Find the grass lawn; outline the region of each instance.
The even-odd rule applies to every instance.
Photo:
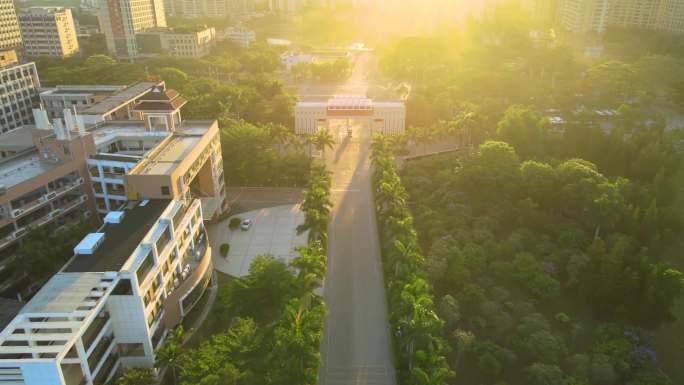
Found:
[[[207,317],[195,332],[187,343],[186,347],[196,347],[202,342],[209,339],[213,335],[218,333],[227,328],[229,320],[222,320],[212,311],[217,305],[220,298],[225,297],[225,295],[230,288],[230,283],[234,278],[221,272],[215,271],[214,273],[216,277],[218,286],[218,291],[216,301],[212,307]],[[205,306],[209,296],[205,292],[200,301],[184,319],[182,323],[186,330],[194,324]]]

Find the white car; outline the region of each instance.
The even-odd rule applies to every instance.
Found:
[[[246,219],[244,220],[243,220],[240,226],[240,227],[242,231],[248,231],[252,224],[252,220],[250,219]]]

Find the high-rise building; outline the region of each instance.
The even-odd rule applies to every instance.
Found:
[[[253,11],[255,7],[254,0],[164,0],[166,4],[173,9],[167,10],[167,14],[171,15],[180,16],[187,18],[210,17],[214,18],[219,17],[229,17],[246,14]]]
[[[118,57],[134,58],[138,55],[138,51],[135,34],[154,28],[166,27],[166,17],[164,11],[164,0],[100,0],[98,16],[101,30],[105,35],[108,50]]]
[[[52,56],[67,57],[77,53],[79,51],[79,47],[74,20],[70,9],[55,7],[32,7],[19,12],[18,17],[25,51],[28,56]]]
[[[142,32],[137,34],[137,39],[139,54],[144,55],[158,55],[164,52],[174,57],[200,58],[209,54],[211,49],[216,42],[216,33],[214,27],[199,27],[194,30],[170,29],[156,31]]]
[[[0,50],[4,50],[17,48],[22,45],[21,35],[18,22],[15,8],[13,0],[0,0]]]
[[[589,32],[602,33],[610,26],[629,27],[658,30],[675,33],[684,33],[684,0],[561,0],[558,10],[558,19],[563,26],[574,32],[583,33]]]
[[[14,60],[2,60],[5,64],[0,67],[0,106],[4,107],[0,109],[0,134],[10,131],[33,122],[32,108],[36,107],[39,102],[38,91],[40,83],[36,67],[34,63],[19,64],[16,60],[16,56],[8,53],[4,54],[0,51],[0,56],[7,57],[14,57]]]
[[[576,33],[587,33],[592,32],[599,33],[603,33],[606,29],[608,18],[609,0],[563,0],[559,8],[559,23],[569,30]]]

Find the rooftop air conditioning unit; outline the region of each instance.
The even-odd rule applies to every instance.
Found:
[[[19,216],[23,214],[24,210],[22,209],[14,209],[11,214],[13,218],[17,218]]]

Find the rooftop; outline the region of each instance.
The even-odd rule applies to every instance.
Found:
[[[46,95],[111,95],[118,91],[120,91],[125,87],[121,86],[107,86],[99,85],[95,86],[81,85],[75,86],[59,86],[46,90],[41,93],[41,96]]]
[[[105,224],[98,232],[104,233],[104,239],[97,249],[91,254],[75,255],[62,272],[96,272],[119,271],[136,249],[169,204],[170,200],[157,199],[159,200],[151,200],[143,206],[136,202],[136,206],[125,211],[124,219],[118,224]]]
[[[34,146],[32,134],[31,129],[27,127],[22,127],[24,128],[19,128],[0,135],[0,150],[9,151],[15,151],[19,152],[30,148]]]
[[[161,82],[142,81],[125,88],[122,90],[99,102],[87,107],[79,113],[86,115],[100,115],[109,113],[117,110],[123,105],[127,104],[148,92],[153,87],[160,84]]]
[[[174,135],[170,141],[160,151],[149,158],[149,163],[141,170],[140,174],[159,175],[164,175],[171,174],[176,168],[195,147],[201,138],[201,135]]]
[[[36,177],[53,169],[62,164],[61,162],[49,162],[40,160],[39,152],[36,150],[0,161],[0,184],[7,188],[12,187]]]
[[[58,273],[52,277],[30,301],[21,309],[20,313],[73,313],[82,309],[88,297],[91,297],[93,289],[98,286],[103,277],[103,273],[73,274]]]

